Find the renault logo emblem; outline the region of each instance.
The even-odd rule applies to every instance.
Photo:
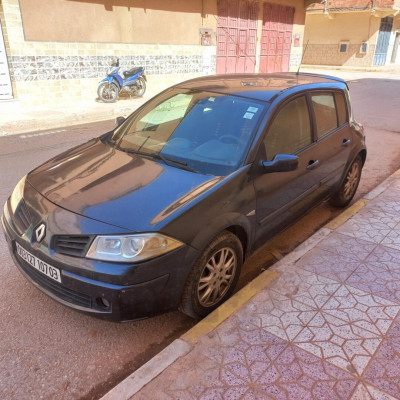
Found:
[[[36,240],[37,242],[41,242],[41,240],[45,237],[46,231],[46,227],[44,223],[41,223],[35,230]]]

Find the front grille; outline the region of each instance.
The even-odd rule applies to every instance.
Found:
[[[85,256],[93,238],[92,236],[88,235],[58,235],[53,238],[53,248],[56,252],[67,255],[78,257],[83,257]]]
[[[26,231],[29,227],[31,223],[31,217],[28,209],[24,201],[25,200],[21,200],[15,212],[14,217],[14,221],[17,227],[21,234],[25,233]]]
[[[70,289],[49,278],[41,273],[19,258],[18,257],[19,264],[25,273],[35,282],[39,284],[39,286],[45,289],[59,298],[67,302],[83,307],[87,308],[91,308],[92,304],[91,298],[90,296]]]

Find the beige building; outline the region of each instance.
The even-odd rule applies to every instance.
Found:
[[[306,6],[312,2],[308,0],[275,0],[271,2],[259,0],[126,0],[119,1],[105,0],[91,2],[78,0],[0,0],[1,33],[0,44],[0,100],[15,99],[27,104],[39,104],[96,99],[98,82],[105,77],[109,64],[119,56],[122,67],[144,66],[148,81],[148,87],[155,91],[174,83],[200,75],[233,72],[268,72],[294,70],[298,68],[302,55]]]
[[[400,64],[400,0],[327,0],[322,4],[313,4],[307,10],[304,44],[308,46],[303,59],[303,64],[318,65],[347,66],[353,67],[374,68],[396,64]]]

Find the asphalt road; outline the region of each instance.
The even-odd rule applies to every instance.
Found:
[[[17,270],[10,258],[4,238],[0,237],[0,399],[96,399],[132,372],[193,325],[194,321],[177,312],[167,314],[146,320],[122,324],[101,321],[78,313],[60,305],[33,287]],[[350,82],[355,118],[365,125],[367,133],[368,156],[357,198],[369,191],[385,178],[400,167],[400,115],[400,78],[384,77],[372,80],[371,75],[355,74],[357,79]],[[61,129],[0,138],[0,203],[3,205],[19,178],[35,166],[66,149],[89,139],[112,128],[114,123],[110,121]],[[292,249],[340,211],[324,203],[312,211],[304,218],[255,253],[246,264],[238,287],[242,286],[283,255]]]

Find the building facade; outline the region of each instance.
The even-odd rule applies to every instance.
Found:
[[[307,10],[304,44],[307,48],[304,54],[303,64],[324,65],[375,68],[396,64],[400,65],[400,0],[327,0],[322,4],[313,4]]]
[[[105,77],[110,63],[118,57],[122,66],[127,69],[136,66],[143,66],[148,80],[148,88],[155,92],[174,83],[197,76],[217,73],[242,72],[270,72],[294,70],[298,68],[302,56],[305,15],[305,8],[309,1],[299,0],[273,0],[273,2],[257,0],[142,0],[101,0],[92,2],[76,0],[1,0],[0,5],[1,38],[0,43],[0,100],[15,99],[27,104],[39,104],[96,99],[98,82]]]

